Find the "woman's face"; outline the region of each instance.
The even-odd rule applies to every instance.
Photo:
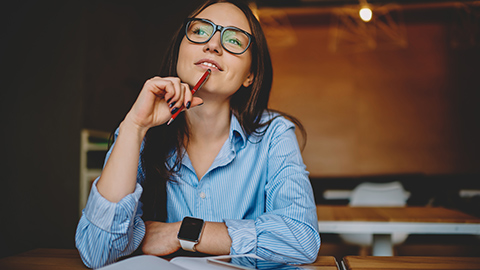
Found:
[[[198,93],[199,97],[206,98],[210,93],[217,97],[229,97],[233,94],[243,85],[247,87],[253,82],[253,75],[251,72],[251,47],[241,55],[236,55],[227,51],[222,47],[220,39],[220,31],[217,31],[214,35],[207,43],[200,44],[192,43],[185,36],[180,44],[177,68],[177,73],[181,80],[193,87],[207,69],[211,69],[212,72],[210,77],[203,87]],[[217,3],[208,7],[196,16],[196,18],[207,19],[218,25],[225,26],[234,26],[250,33],[252,33],[247,19],[242,11],[231,3]]]

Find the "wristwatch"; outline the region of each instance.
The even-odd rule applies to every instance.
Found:
[[[189,251],[196,252],[195,245],[199,242],[202,232],[204,225],[204,220],[192,217],[184,217],[179,231],[177,236],[183,249]]]

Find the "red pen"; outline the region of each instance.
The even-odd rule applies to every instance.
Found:
[[[199,80],[191,91],[192,95],[201,88],[209,77],[211,73],[211,71],[212,70],[208,69]],[[185,108],[183,104],[182,105],[176,113],[172,115],[172,116],[168,122],[167,123],[168,126],[179,114]]]

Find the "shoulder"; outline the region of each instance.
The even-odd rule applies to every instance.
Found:
[[[288,130],[295,130],[295,124],[291,121],[285,118],[284,116],[277,112],[274,112],[266,110],[267,111],[264,111],[261,117],[261,123],[266,125],[264,128],[265,134],[280,134],[285,132]]]

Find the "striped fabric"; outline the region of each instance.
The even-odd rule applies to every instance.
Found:
[[[320,245],[320,237],[318,232],[316,210],[313,194],[306,169],[303,163],[294,131],[294,124],[280,116],[275,119],[261,138],[245,135],[236,117],[232,116],[229,136],[209,170],[199,182],[187,153],[185,154],[176,183],[168,183],[167,188],[167,222],[179,222],[186,216],[191,216],[214,222],[225,222],[232,241],[231,254],[255,254],[266,259],[287,263],[309,263],[315,261]],[[87,204],[77,228],[76,244],[84,262],[88,267],[95,268],[110,264],[120,257],[130,254],[140,245],[145,232],[145,227],[141,218],[142,212],[140,199],[144,174],[140,163],[136,190],[117,203],[109,202],[98,193],[94,182]],[[263,118],[273,117],[266,113]],[[175,156],[169,162],[174,162]]]

